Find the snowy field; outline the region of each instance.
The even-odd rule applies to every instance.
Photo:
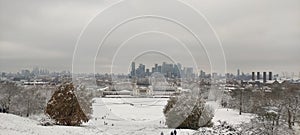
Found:
[[[164,106],[167,102],[168,98],[96,98],[93,107],[93,118],[87,123],[79,127],[55,126],[40,126],[37,121],[9,114],[4,114],[0,113],[0,118],[1,122],[0,127],[0,134],[7,135],[23,134],[26,135],[50,135],[57,134],[55,135],[66,134],[83,135],[87,134],[120,135],[144,135],[142,134],[151,135],[160,135],[161,132],[164,132],[164,135],[169,135],[173,129],[169,129],[164,125],[164,121],[163,110]],[[253,116],[249,114],[238,115],[238,111],[230,109],[221,108],[216,110],[215,117],[213,118],[213,122],[217,122],[218,120],[227,121],[231,124],[240,124],[243,122],[248,122]],[[179,135],[185,135],[192,134],[196,131],[190,130],[186,130],[182,129],[177,131]]]

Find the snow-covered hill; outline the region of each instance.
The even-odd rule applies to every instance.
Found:
[[[158,135],[163,131],[165,135],[169,133],[175,129],[169,129],[163,124],[164,120],[162,110],[168,99],[153,99],[133,98],[129,99],[109,98],[104,99],[96,99],[96,101],[93,105],[94,112],[93,115],[93,119],[86,123],[82,126],[78,127],[58,126],[42,126],[38,124],[39,122],[31,119],[18,116],[10,114],[6,114],[0,113],[0,135],[19,135],[17,134],[26,135],[70,135],[68,134],[77,135],[92,135],[99,134],[110,135],[112,134],[117,135],[124,134],[139,135],[143,134]],[[237,111],[229,109],[218,109],[213,120],[215,122],[219,120],[226,121],[231,124],[238,124],[249,121],[253,116],[249,114],[244,114],[240,116]],[[190,130],[177,130],[179,135],[184,135],[191,134],[196,131]]]
[[[1,120],[0,129],[0,135],[68,135],[70,134],[75,135],[79,135],[88,134],[93,135],[97,133],[99,131],[95,128],[94,128],[87,126],[78,127],[58,126],[41,126],[38,121],[32,120],[31,119],[9,114],[0,113],[0,122]]]

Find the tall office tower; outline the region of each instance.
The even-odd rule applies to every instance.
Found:
[[[146,69],[146,76],[150,76],[150,70],[148,69]]]
[[[158,72],[158,64],[155,64],[154,71],[157,72]]]
[[[141,64],[139,64],[139,66],[136,70],[136,76],[140,77],[144,77],[146,74],[144,73],[146,73],[145,69],[145,65]]]
[[[237,69],[237,77],[239,80],[240,76],[240,69]]]
[[[166,72],[166,62],[163,62],[162,66],[161,67],[161,73],[165,74]]]
[[[260,72],[257,72],[257,80],[260,80]]]
[[[182,69],[182,65],[179,63],[177,63],[178,70],[181,71]]]
[[[142,64],[142,72],[145,73],[146,71],[145,65]]]
[[[156,72],[162,73],[162,66],[158,66],[158,70],[157,68],[158,71]]]
[[[267,79],[267,73],[265,72],[263,72],[263,82],[265,83]]]
[[[179,77],[180,79],[181,76],[181,71],[182,73],[181,68],[182,67],[180,63],[176,63],[178,64],[174,64],[174,72],[175,76]]]
[[[135,62],[132,62],[131,65],[131,76],[135,76],[136,75],[135,72],[136,74],[135,67]]]
[[[205,73],[202,69],[200,72],[200,78],[205,78]]]
[[[254,82],[255,78],[255,72],[252,72],[252,79]]]
[[[157,72],[155,70],[155,67],[152,67],[151,73]]]
[[[273,74],[272,76],[272,72],[269,72],[269,80],[272,80]]]
[[[188,68],[184,68],[186,69],[185,74],[187,78],[192,78],[193,76],[193,68],[191,67],[186,67]]]
[[[145,65],[141,64],[139,66],[140,71],[140,75],[142,78],[145,74]]]

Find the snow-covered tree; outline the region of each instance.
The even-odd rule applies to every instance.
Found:
[[[20,91],[21,90],[20,87],[15,84],[16,83],[10,82],[3,82],[2,84],[1,82],[0,91],[0,104],[1,112],[5,112],[8,113],[12,112],[11,109],[13,105],[12,103],[13,99]]]
[[[213,126],[213,127],[200,128],[197,132],[193,133],[193,135],[240,135],[241,133],[240,128],[237,127],[239,126],[235,126],[231,125],[225,121],[218,121],[218,124]]]
[[[261,117],[257,117],[253,119],[252,119],[250,123],[245,123],[240,126],[241,132],[240,132],[241,134],[252,135],[294,135],[294,131],[288,128],[288,125],[285,123],[281,123],[278,125],[272,123],[272,120],[262,120]],[[269,115],[274,115],[275,114],[271,114]],[[271,117],[270,116],[266,116],[269,117]],[[272,117],[274,116],[271,116]]]
[[[213,110],[209,106],[205,105],[205,100],[198,95],[198,94],[191,92],[193,93],[184,93],[178,96],[171,97],[168,101],[168,102],[163,111],[166,118],[166,123],[169,128],[178,128],[197,129],[206,126],[210,126],[212,125],[211,120],[213,116]]]
[[[84,113],[90,118],[91,118],[92,112],[92,107],[93,99],[95,96],[95,92],[87,89],[86,88],[84,85],[80,85],[76,87],[76,89],[75,93],[79,103]]]

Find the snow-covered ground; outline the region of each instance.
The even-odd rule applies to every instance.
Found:
[[[85,134],[90,135],[95,134],[99,131],[98,130],[92,127],[85,126],[79,127],[59,126],[46,126],[48,127],[38,125],[38,121],[32,120],[31,119],[18,116],[10,114],[6,114],[0,113],[0,123],[1,121],[0,128],[0,135],[59,135],[57,134],[66,135],[71,134],[78,135]]]
[[[254,116],[253,114],[245,113],[244,113],[241,115],[239,115],[239,112],[237,110],[222,108],[216,110],[215,115],[212,121],[216,124],[219,123],[216,121],[220,120],[222,121],[226,121],[230,124],[234,125],[238,124],[242,124],[243,122],[246,123],[250,122],[251,118],[255,117]]]
[[[41,134],[50,135],[54,134],[58,135],[63,134],[73,134],[77,135],[86,134],[91,134],[118,135],[122,134],[127,135],[127,134],[134,135],[148,134],[153,135],[157,134],[158,135],[163,131],[165,135],[169,133],[175,129],[168,129],[164,124],[164,117],[162,112],[165,104],[167,103],[168,98],[100,98],[96,98],[93,107],[94,110],[93,115],[93,119],[86,123],[82,126],[78,127],[56,126],[40,126],[37,121],[26,118],[21,117],[10,114],[4,114],[0,113],[0,135],[10,135],[21,134],[30,135]],[[239,124],[243,122],[248,122],[253,116],[249,114],[238,115],[238,111],[227,109],[221,108],[216,110],[216,113],[213,122],[220,120],[224,121],[225,120],[232,124]],[[186,135],[191,134],[196,131],[190,130],[183,130],[177,130],[179,135]]]

